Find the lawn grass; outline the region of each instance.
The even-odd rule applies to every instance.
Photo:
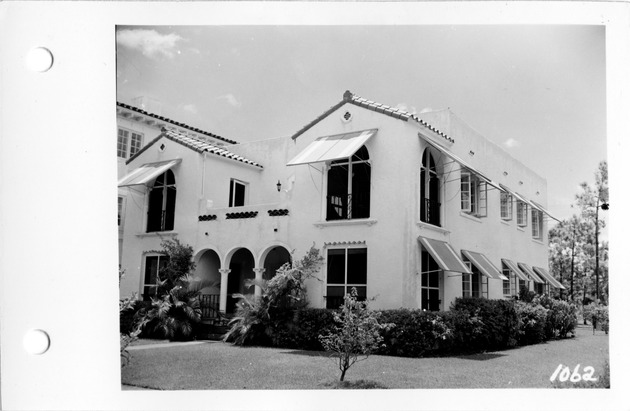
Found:
[[[201,389],[331,389],[340,375],[335,363],[322,352],[256,347],[239,347],[219,342],[207,342],[201,344],[154,348],[133,351],[130,364],[122,369],[122,384],[164,390]],[[608,358],[608,335],[599,332],[594,336],[590,327],[578,327],[576,338],[554,341],[510,350],[455,357],[429,358],[407,358],[383,356],[371,356],[368,360],[357,363],[347,373],[346,380],[360,386],[359,379],[378,383],[380,388],[553,388],[549,378],[559,364],[567,365],[572,368],[579,364],[594,367],[598,376],[603,370],[603,364]]]

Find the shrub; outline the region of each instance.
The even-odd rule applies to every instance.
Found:
[[[314,273],[318,271],[323,259],[320,255],[318,250],[313,246],[302,259],[292,264],[287,263],[280,268],[272,279],[267,281],[248,281],[245,285],[250,286],[258,285],[263,290],[259,298],[237,294],[238,301],[235,317],[229,322],[230,328],[223,341],[229,341],[239,345],[268,345],[278,342],[278,336],[285,329],[291,327],[287,324],[292,323],[295,311],[307,306],[306,289],[304,283],[306,279],[315,278]]]
[[[368,306],[369,301],[357,301],[357,289],[353,287],[350,293],[344,296],[344,302],[339,312],[335,311],[333,315],[337,326],[329,333],[318,337],[325,350],[329,352],[332,359],[336,362],[341,373],[339,381],[343,381],[346,373],[352,365],[359,361],[365,360],[380,347],[383,340],[380,331],[393,327],[393,324],[379,323],[381,313],[370,310]]]
[[[318,338],[319,335],[324,335],[330,333],[334,326],[334,321],[333,310],[326,309],[304,308],[299,310],[295,310],[291,321],[286,322],[278,331],[274,337],[272,344],[277,347],[310,350],[324,350]]]
[[[515,307],[515,302],[510,300],[493,300],[482,298],[457,298],[451,306],[451,311],[460,311],[467,312],[471,321],[469,326],[475,326],[478,319],[483,325],[480,333],[474,332],[474,328],[468,330],[468,335],[472,337],[465,343],[465,347],[461,347],[468,351],[478,352],[499,349],[503,349],[516,346],[518,340],[519,317]],[[451,316],[460,316],[463,314],[451,314]],[[464,335],[459,337],[460,340],[468,336]]]
[[[576,305],[565,301],[553,299],[546,295],[534,297],[533,304],[539,304],[548,309],[545,332],[547,339],[554,338],[566,338],[569,333],[574,337],[578,321],[577,314],[578,310]]]
[[[592,303],[584,307],[583,315],[585,320],[590,320],[594,328],[598,328],[608,333],[609,329],[609,324],[608,307],[604,305]]]
[[[534,344],[542,342],[546,339],[546,322],[549,310],[538,304],[529,304],[521,302],[517,302],[515,306],[520,319],[519,340],[519,345]]]
[[[165,337],[174,340],[189,340],[193,338],[195,325],[201,321],[201,310],[199,296],[201,289],[215,284],[193,278],[192,273],[195,267],[192,257],[193,249],[189,246],[182,244],[177,238],[162,240],[162,253],[168,257],[166,266],[160,273],[157,283],[157,297],[152,297],[150,306],[140,310],[136,315],[143,318],[143,336]]]
[[[401,309],[395,310],[387,310],[381,311],[382,315],[381,320],[387,323],[392,323],[396,326],[382,331],[383,344],[377,354],[411,357],[418,357],[439,354],[447,345],[446,339],[450,338],[451,330],[444,320],[444,313],[427,312],[416,309]]]
[[[527,303],[532,302],[532,301],[536,295],[536,293],[532,291],[529,290],[527,286],[523,285],[521,285],[519,292],[519,300]]]

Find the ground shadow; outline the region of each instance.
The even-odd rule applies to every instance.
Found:
[[[479,361],[484,361],[502,357],[506,356],[506,354],[492,353],[479,353],[481,354],[463,355],[459,356],[455,356],[454,358]]]
[[[300,355],[312,357],[328,357],[328,354],[324,352],[317,351],[301,350],[294,350],[292,351],[285,351],[281,353],[283,354]]]

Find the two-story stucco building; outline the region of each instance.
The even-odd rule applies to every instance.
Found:
[[[560,285],[548,272],[546,181],[446,110],[416,115],[364,99],[346,91],[342,100],[290,137],[220,146],[198,138],[167,129],[127,160],[130,173],[118,182],[127,192],[121,264],[126,273],[121,286],[121,295],[137,292],[150,297],[163,256],[159,256],[161,238],[175,236],[195,249],[196,275],[221,284],[203,292],[227,314],[234,310],[233,292],[245,292],[244,283],[246,278],[270,278],[277,268],[293,256],[299,259],[313,244],[320,249],[325,260],[317,279],[307,282],[310,304],[314,307],[337,307],[350,287],[356,287],[361,297],[376,297],[373,308],[418,308],[430,310],[447,310],[456,297],[505,298],[517,294],[520,283],[540,292]]]

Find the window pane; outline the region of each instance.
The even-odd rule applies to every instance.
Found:
[[[245,185],[237,182],[235,184],[235,193],[234,206],[238,207],[239,206],[244,206],[245,204]]]
[[[150,191],[149,196],[148,212],[147,221],[147,232],[161,231],[162,221],[162,217],[163,197],[164,189],[161,187],[155,187]]]
[[[439,290],[435,289],[429,289],[428,292],[429,299],[428,306],[428,310],[431,311],[439,311],[440,307],[439,292]]]
[[[163,230],[173,230],[174,226],[175,209],[176,195],[176,187],[167,187],[167,193],[166,206],[164,220],[164,225]]]
[[[344,302],[344,291],[345,287],[341,286],[327,286],[326,304],[326,308],[331,309],[336,309],[340,307]]]
[[[371,166],[367,163],[360,163],[352,165],[352,197],[351,208],[349,212],[351,218],[368,218],[370,215],[370,210]]]
[[[345,284],[345,249],[333,249],[328,251],[327,274],[327,284]]]
[[[433,271],[429,273],[429,287],[438,288],[439,286],[439,271],[437,271],[433,270]]]
[[[367,284],[367,249],[348,249],[348,267],[347,284]]]
[[[142,145],[142,135],[137,133],[132,133],[131,139],[130,150],[130,156],[132,156],[136,154],[140,149]]]
[[[127,157],[128,131],[126,130],[125,130],[119,128],[118,130],[117,153],[118,157],[125,158]]]
[[[366,287],[364,286],[356,286],[353,288],[356,288],[357,292],[357,300],[360,301],[365,301],[367,297],[366,291]],[[351,290],[353,287],[347,287],[347,291],[345,291],[349,294],[351,291]]]

